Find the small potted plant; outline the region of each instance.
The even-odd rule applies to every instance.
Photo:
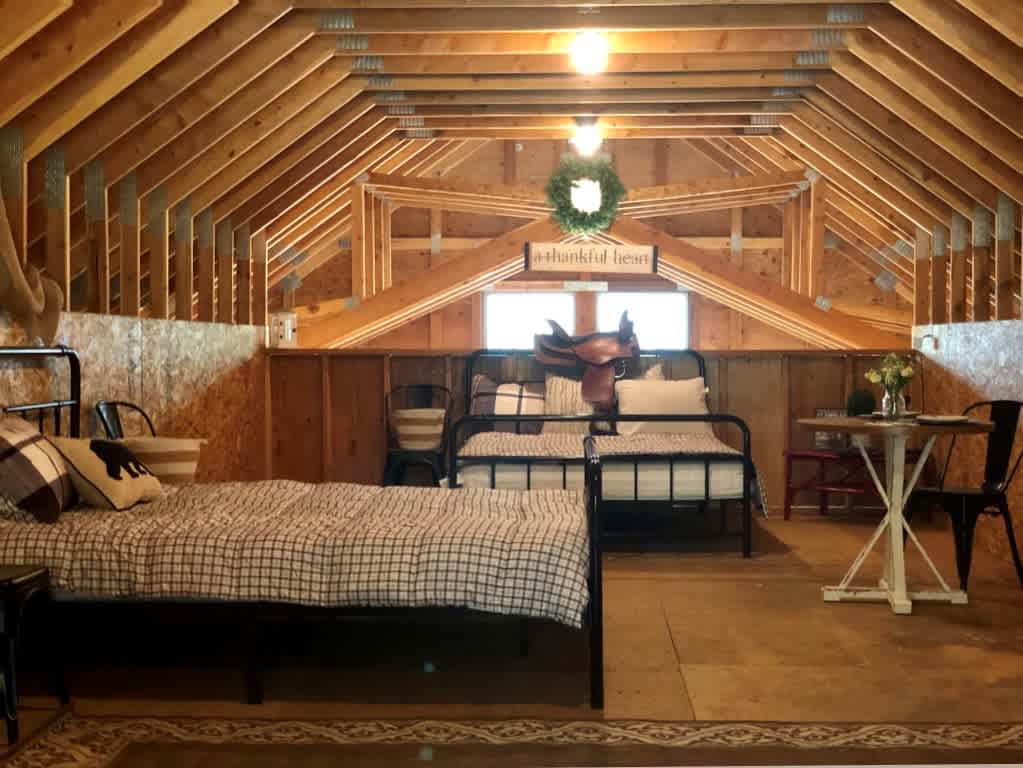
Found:
[[[881,386],[884,392],[882,400],[881,412],[884,419],[893,420],[902,417],[906,409],[905,399],[902,393],[903,389],[916,374],[910,359],[891,353],[884,357],[879,368],[866,371],[865,378],[870,382]]]

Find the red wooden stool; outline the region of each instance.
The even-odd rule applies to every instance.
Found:
[[[785,451],[785,492],[783,516],[786,520],[790,518],[792,503],[799,492],[815,492],[819,494],[819,514],[828,515],[829,494],[838,493],[857,495],[876,492],[868,475],[861,455],[855,450],[806,449]],[[816,473],[808,480],[800,484],[793,484],[792,472],[794,461],[813,461],[817,463]],[[884,473],[884,457],[882,451],[870,450],[868,454],[880,475]],[[920,451],[907,451],[907,463],[914,463],[919,459]],[[839,477],[829,477],[830,469],[843,472]]]

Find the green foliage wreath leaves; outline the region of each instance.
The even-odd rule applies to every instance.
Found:
[[[624,197],[626,190],[610,162],[605,160],[574,157],[566,157],[548,181],[545,191],[548,202],[554,209],[552,217],[567,234],[590,235],[608,229],[615,220],[619,204]],[[575,208],[571,201],[572,182],[582,178],[592,179],[600,183],[602,206],[594,213],[586,213]]]

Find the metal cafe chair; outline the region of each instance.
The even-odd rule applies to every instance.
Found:
[[[945,482],[956,441],[953,435],[937,487],[931,488],[923,487],[914,492],[910,510],[924,504],[937,503],[947,512],[952,522],[957,566],[961,588],[966,591],[972,560],[972,553],[976,524],[982,513],[1002,518],[1019,581],[1023,587],[1023,569],[1014,533],[1008,502],[1008,490],[1023,458],[1023,451],[1012,464],[1012,457],[1022,402],[1009,400],[976,402],[965,409],[964,415],[969,415],[981,408],[989,408],[994,430],[988,434],[983,482],[979,488],[947,488]]]

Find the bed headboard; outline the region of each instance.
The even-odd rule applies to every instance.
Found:
[[[487,372],[481,369],[489,362],[498,365],[502,373],[495,379],[500,383],[507,382],[516,382],[543,381],[543,366],[536,361],[532,350],[521,350],[482,349],[474,352],[467,359],[465,370],[464,392],[465,398],[465,412],[470,413],[473,377],[478,373]],[[638,370],[631,364],[627,364],[625,377],[635,377],[652,364],[663,361],[690,361],[695,364],[698,377],[706,378],[706,361],[699,352],[691,349],[684,350],[645,350],[640,353],[640,361]]]
[[[39,363],[54,359],[66,359],[68,363],[69,379],[66,396],[59,396],[54,400],[17,404],[5,404],[0,407],[3,413],[15,414],[29,418],[31,414],[36,414],[41,432],[44,428],[46,415],[51,413],[53,420],[53,434],[61,434],[63,425],[62,412],[67,409],[66,432],[70,437],[80,437],[81,407],[81,371],[79,358],[75,351],[67,347],[60,346],[51,348],[21,347],[0,347],[0,367],[7,368],[12,364]]]

